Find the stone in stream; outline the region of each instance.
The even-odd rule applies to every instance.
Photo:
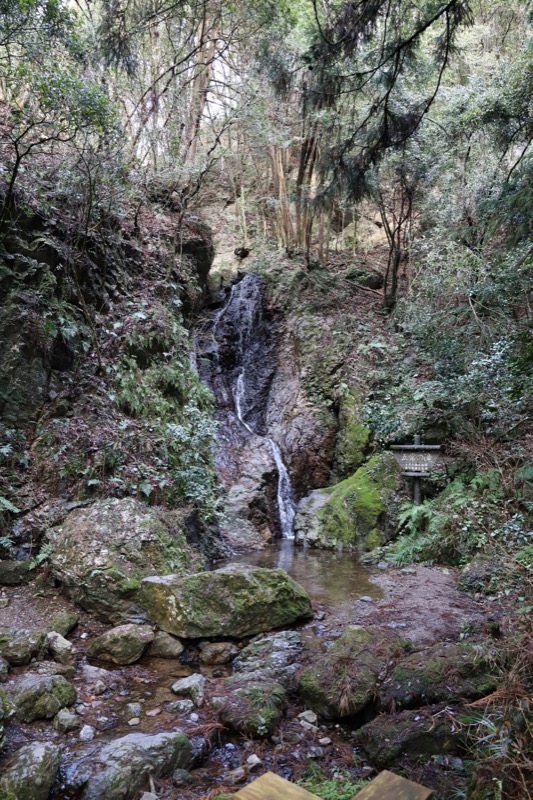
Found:
[[[177,694],[191,699],[196,707],[201,707],[203,703],[206,681],[205,677],[198,673],[196,673],[181,679],[173,683],[171,687],[171,691]]]
[[[58,770],[61,757],[61,748],[50,742],[36,742],[25,746],[16,751],[4,769],[0,782],[0,797],[9,800],[47,800]]]
[[[154,633],[152,627],[145,625],[125,624],[109,630],[91,642],[87,651],[88,657],[120,665],[128,665],[137,661],[154,638]]]
[[[175,573],[190,568],[194,561],[194,556],[181,530],[171,530],[154,510],[132,498],[112,499],[97,500],[89,506],[71,511],[60,526],[50,529],[47,534],[51,546],[50,563],[53,576],[61,582],[63,590],[75,602],[113,624],[146,621],[146,614],[136,601],[141,579],[148,575],[164,574],[169,571],[167,565],[172,562]]]
[[[163,631],[157,631],[153,640],[148,649],[147,654],[152,657],[167,658],[177,658],[184,652],[184,647],[180,640]]]
[[[60,789],[69,796],[74,796],[79,800],[133,800],[145,786],[150,775],[157,779],[171,774],[177,769],[189,769],[193,758],[193,750],[190,740],[180,729],[154,734],[133,733],[109,742],[98,748],[93,744],[71,755],[62,768]]]
[[[363,710],[374,699],[379,679],[392,661],[407,648],[408,644],[392,634],[376,628],[365,628],[358,626],[348,626],[325,654],[315,659],[311,665],[305,668],[299,676],[298,687],[302,697],[309,708],[326,719],[338,719],[354,715]]]
[[[230,565],[214,571],[197,573],[183,577],[174,575],[163,577],[150,577],[143,580],[139,599],[152,621],[165,631],[184,638],[213,638],[223,636],[244,637],[285,625],[312,616],[311,601],[306,591],[282,570],[257,568],[245,565]]]
[[[11,696],[17,719],[24,722],[31,722],[38,719],[49,719],[55,716],[59,710],[75,703],[77,696],[76,688],[60,675],[47,676],[29,676],[22,679],[13,690]]]

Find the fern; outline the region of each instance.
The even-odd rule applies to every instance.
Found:
[[[10,513],[16,514],[20,513],[20,509],[18,508],[3,496],[0,496],[0,512],[6,511]]]

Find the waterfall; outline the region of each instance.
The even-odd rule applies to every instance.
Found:
[[[262,280],[258,275],[248,274],[233,286],[225,302],[215,314],[212,321],[212,359],[216,371],[226,370],[229,387],[221,385],[216,393],[221,403],[225,404],[230,393],[235,416],[247,434],[262,437],[269,445],[278,475],[277,488],[277,506],[282,537],[288,540],[294,538],[293,526],[296,510],[291,482],[279,445],[270,437],[265,429],[265,407],[272,370],[266,372],[268,359],[265,354],[265,321],[263,317]],[[231,359],[226,358],[227,364],[222,364],[221,341],[225,337],[232,341]]]

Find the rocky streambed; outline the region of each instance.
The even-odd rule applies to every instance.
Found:
[[[506,610],[493,601],[471,599],[455,588],[456,575],[447,570],[424,568],[362,567],[354,558],[340,554],[308,552],[289,554],[274,549],[250,557],[270,579],[280,558],[310,591],[312,610],[304,590],[296,591],[295,602],[302,604],[293,623],[277,619],[282,629],[256,621],[265,598],[254,597],[250,616],[242,608],[232,624],[221,593],[219,616],[229,627],[217,633],[208,629],[209,612],[203,615],[202,630],[180,630],[180,636],[162,630],[154,621],[111,623],[73,605],[50,586],[13,586],[2,590],[2,717],[3,753],[0,797],[22,800],[112,798],[137,800],[146,791],[168,800],[207,798],[233,791],[268,768],[294,780],[314,763],[327,774],[361,779],[384,767],[393,767],[436,787],[442,799],[463,780],[460,717],[465,704],[494,691],[498,678],[500,622]],[[232,567],[223,567],[218,574],[245,576],[250,572],[243,558]],[[205,588],[200,598],[208,611],[211,598]]]

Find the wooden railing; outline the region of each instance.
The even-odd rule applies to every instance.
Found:
[[[383,771],[369,784],[354,796],[353,800],[429,800],[433,795],[433,791],[427,788],[388,771]],[[317,796],[271,772],[267,772],[256,780],[237,792],[235,796],[239,800],[320,800]]]

